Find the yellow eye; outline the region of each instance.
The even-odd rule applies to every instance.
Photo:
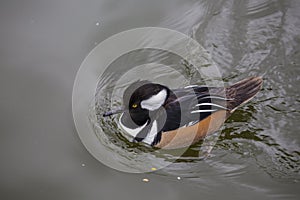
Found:
[[[137,104],[133,104],[132,107],[133,108],[137,108]]]

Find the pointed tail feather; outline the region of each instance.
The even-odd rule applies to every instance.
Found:
[[[238,107],[243,104],[244,104],[251,100],[260,90],[262,86],[262,81],[263,83],[262,77],[249,77],[232,85],[227,88],[226,89],[226,97],[234,100],[229,101],[227,106],[231,111],[232,112]]]

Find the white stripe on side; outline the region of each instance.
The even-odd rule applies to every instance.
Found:
[[[196,106],[194,107],[201,106],[213,106],[227,110],[229,110],[227,108],[217,104],[211,103],[199,103],[201,104],[196,104]]]
[[[224,97],[214,96],[206,96],[201,98],[202,99],[216,99],[228,101],[231,100],[235,100],[233,99],[229,99]]]
[[[198,85],[191,85],[184,87],[185,89],[189,88],[198,87]]]
[[[154,140],[156,135],[157,135],[157,130],[158,132],[157,127],[157,122],[155,119],[152,124],[151,130],[150,131],[147,135],[143,140],[144,143],[151,145]]]
[[[199,113],[210,112],[214,112],[217,110],[194,110],[196,111],[191,111],[191,113]]]
[[[123,115],[123,113],[122,113],[119,119],[119,123],[121,127],[121,129],[122,129],[131,136],[133,137],[137,137],[136,136],[147,124],[147,122],[143,125],[137,128],[133,129],[126,127],[123,123],[122,125],[121,119]]]
[[[197,123],[199,122],[197,121],[193,121],[189,122],[187,126],[191,126],[196,124]]]

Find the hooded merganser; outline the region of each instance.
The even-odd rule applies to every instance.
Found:
[[[208,134],[212,133],[218,130],[226,119],[241,105],[247,102],[253,98],[261,88],[263,81],[261,77],[250,77],[225,88],[211,87],[192,85],[182,88],[172,90],[163,85],[146,81],[137,81],[130,85],[125,91],[123,97],[123,102],[124,108],[114,111],[110,111],[102,115],[105,117],[118,113],[122,113],[119,119],[119,123],[122,129],[127,133],[132,136],[135,142],[142,142],[151,146],[159,148],[166,148],[170,149],[186,147],[197,142],[202,139]]]

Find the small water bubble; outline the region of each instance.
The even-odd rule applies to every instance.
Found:
[[[178,176],[177,179],[180,180],[181,180],[181,177]]]
[[[144,182],[149,182],[149,179],[145,178],[141,180]]]
[[[85,167],[85,164],[83,163],[80,165],[83,167]]]
[[[95,25],[98,26],[101,24],[98,22],[97,21]]]

